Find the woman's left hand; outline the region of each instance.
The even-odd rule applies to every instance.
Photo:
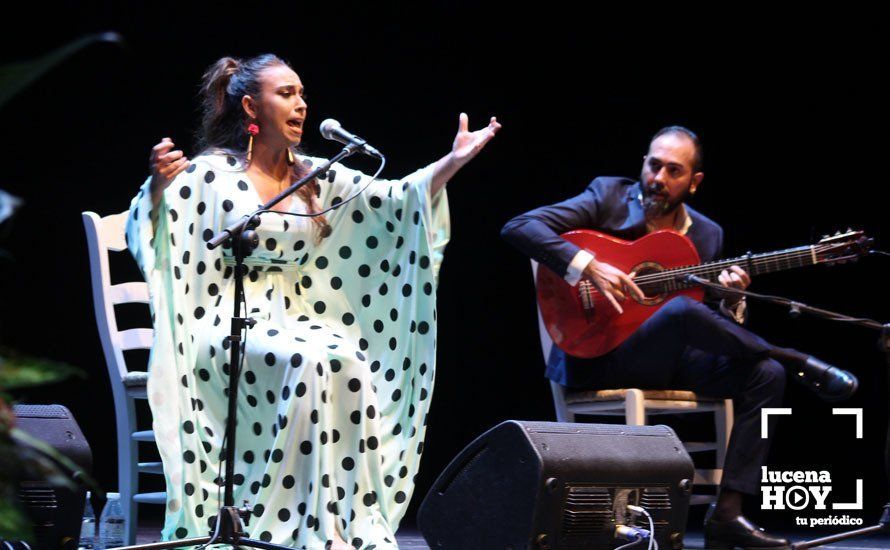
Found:
[[[466,113],[461,113],[459,119],[459,128],[454,140],[452,151],[435,163],[432,178],[431,195],[436,195],[446,184],[464,165],[475,157],[494,136],[501,127],[495,116],[491,118],[488,126],[471,133],[468,128],[468,117]]]
[[[497,121],[496,117],[491,117],[489,124],[484,128],[470,133],[468,127],[468,117],[466,113],[461,113],[459,117],[459,127],[453,143],[452,152],[453,159],[460,166],[464,165],[475,157],[494,136],[501,127]]]

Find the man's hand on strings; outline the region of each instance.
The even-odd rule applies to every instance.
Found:
[[[583,276],[592,282],[595,287],[603,294],[619,314],[624,312],[618,301],[625,301],[628,293],[640,300],[644,299],[645,295],[633,281],[633,274],[628,275],[610,264],[592,259],[584,269]]]

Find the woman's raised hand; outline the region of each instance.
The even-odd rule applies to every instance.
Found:
[[[152,149],[150,157],[150,167],[152,178],[150,186],[153,195],[158,194],[168,187],[173,179],[180,173],[189,167],[190,163],[181,150],[173,150],[174,144],[170,138],[165,137],[157,144]]]
[[[453,143],[452,154],[455,161],[461,166],[473,159],[494,136],[501,127],[497,121],[496,117],[491,117],[488,126],[474,132],[470,132],[468,128],[468,117],[466,113],[461,113],[459,117],[459,127]]]
[[[494,136],[501,127],[495,117],[491,117],[489,124],[484,128],[470,133],[468,127],[468,117],[466,113],[461,113],[459,119],[459,127],[453,143],[451,152],[435,163],[432,176],[431,195],[436,195],[446,184],[464,165],[475,157]]]

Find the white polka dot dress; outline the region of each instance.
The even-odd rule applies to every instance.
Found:
[[[409,503],[423,445],[426,415],[434,382],[436,333],[435,287],[437,274],[450,231],[446,192],[430,197],[430,166],[399,181],[376,181],[355,200],[326,215],[333,232],[321,241],[311,219],[266,213],[258,230],[260,245],[246,261],[250,273],[245,279],[247,314],[258,322],[247,333],[245,358],[239,388],[234,494],[236,504],[247,500],[254,508],[247,531],[252,538],[303,548],[323,548],[338,535],[357,548],[396,548],[394,533]],[[202,155],[165,190],[153,233],[147,181],[133,201],[127,231],[128,244],[150,285],[155,331],[148,389],[156,436],[164,465],[168,497],[164,539],[204,536],[222,498],[220,472],[229,366],[228,337],[234,289],[231,249],[208,250],[205,243],[215,232],[256,208],[261,200],[236,158],[222,154]],[[319,201],[324,207],[344,201],[362,188],[369,177],[336,164],[320,181]],[[306,212],[300,199],[293,200],[292,212]]]

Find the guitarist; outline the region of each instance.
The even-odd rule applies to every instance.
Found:
[[[745,301],[736,297],[725,297],[716,310],[687,297],[676,297],[668,302],[613,351],[593,359],[572,358],[554,345],[547,367],[547,377],[571,389],[603,389],[631,387],[650,389],[684,389],[711,396],[734,399],[735,418],[718,499],[705,518],[705,547],[710,548],[765,548],[788,547],[789,541],[766,534],[741,514],[743,494],[758,494],[760,469],[767,459],[769,441],[760,438],[760,408],[780,406],[786,380],[785,367],[804,374],[802,382],[828,401],[846,399],[857,389],[856,377],[793,349],[776,347],[741,326],[745,318]],[[572,286],[588,279],[620,314],[625,299],[644,297],[631,275],[596,259],[596,255],[562,239],[559,234],[576,229],[595,229],[626,240],[635,240],[654,230],[670,229],[687,236],[693,242],[703,263],[720,258],[724,230],[716,223],[685,204],[703,182],[701,145],[695,133],[682,126],[669,126],[655,133],[644,160],[639,181],[618,177],[596,177],[579,196],[517,216],[505,225],[501,235],[524,253],[560,275]],[[750,276],[737,265],[719,274],[720,285],[744,290],[750,283]]]

